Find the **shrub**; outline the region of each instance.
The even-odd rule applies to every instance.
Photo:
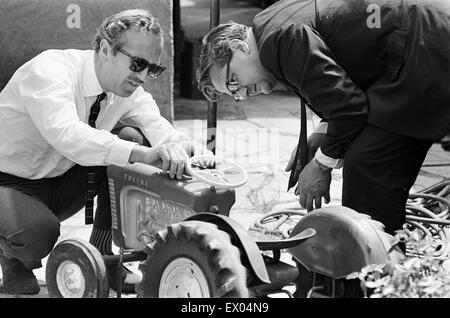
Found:
[[[441,239],[430,236],[424,236],[419,229],[410,230],[406,229],[399,231],[395,236],[398,241],[406,243],[407,249],[406,258],[398,263],[389,262],[385,264],[378,265],[370,265],[365,267],[359,272],[352,273],[346,277],[352,279],[359,278],[361,282],[361,287],[366,297],[375,298],[433,298],[450,297],[450,260],[448,260],[448,251],[450,247],[450,243],[448,239]]]

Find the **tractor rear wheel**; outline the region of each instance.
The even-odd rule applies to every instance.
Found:
[[[373,219],[369,216],[344,207],[327,207],[310,212],[298,222],[291,235],[294,235],[307,228],[314,228],[318,234],[299,246],[289,249],[299,270],[299,275],[296,281],[296,288],[295,297],[308,297],[359,298],[365,296],[359,279],[347,279],[346,275],[359,271],[364,267],[371,264],[398,263],[403,259],[404,255],[396,244],[393,236],[385,232],[383,224]]]
[[[147,247],[148,258],[139,267],[143,277],[141,282],[137,287],[138,297],[167,298],[191,298],[248,297],[249,293],[247,285],[247,269],[242,265],[239,249],[231,243],[229,234],[218,229],[216,225],[210,223],[198,221],[186,221],[168,226],[165,230],[158,232],[156,240]]]

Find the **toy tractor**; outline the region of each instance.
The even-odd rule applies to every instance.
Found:
[[[111,202],[113,241],[120,249],[119,255],[102,257],[94,247],[82,240],[70,239],[63,241],[56,246],[49,256],[46,269],[46,280],[50,297],[108,297],[109,291],[105,263],[116,263],[122,268],[122,262],[140,261],[139,269],[142,273],[142,281],[136,286],[137,297],[206,297],[264,297],[271,294],[283,292],[295,297],[361,297],[359,282],[346,280],[345,276],[367,265],[385,263],[400,251],[392,246],[392,237],[384,232],[380,224],[366,216],[344,207],[328,207],[315,210],[303,216],[287,234],[285,239],[247,230],[228,215],[235,201],[235,188],[245,183],[247,176],[244,170],[235,163],[215,157],[216,166],[212,170],[195,162],[206,158],[192,157],[188,166],[192,176],[181,180],[170,179],[167,174],[155,167],[137,163],[122,167],[112,166],[108,168],[108,174]],[[280,259],[281,251],[287,251],[294,261],[289,264]],[[290,214],[281,212],[266,218],[277,220]],[[286,286],[296,286],[293,294],[285,289]],[[118,298],[122,294],[119,285]]]

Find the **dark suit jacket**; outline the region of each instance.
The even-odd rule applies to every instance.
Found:
[[[322,147],[323,153],[334,158],[342,158],[346,148],[366,122],[398,134],[419,138],[435,140],[440,139],[449,131],[450,119],[450,0],[281,0],[257,15],[253,22],[253,31],[257,40],[261,62],[281,82],[289,87],[304,100],[315,113],[329,121],[328,140]],[[379,13],[377,21],[377,8]]]

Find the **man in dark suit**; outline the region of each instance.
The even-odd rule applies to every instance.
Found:
[[[317,147],[309,147],[309,156],[294,176],[301,205],[309,210],[320,207],[323,198],[328,202],[332,168],[343,168],[343,189],[342,204],[359,212],[366,213],[385,224],[387,232],[392,233],[401,228],[405,220],[405,206],[409,191],[414,183],[424,159],[433,142],[439,140],[450,130],[450,2],[446,0],[425,1],[415,0],[281,0],[258,14],[250,27],[232,22],[219,25],[204,37],[198,74],[199,87],[208,99],[215,100],[222,94],[232,95],[236,101],[260,93],[269,94],[278,81],[288,87],[313,111],[323,119],[322,134],[312,134],[307,142]],[[288,170],[296,166],[292,155]],[[305,155],[306,145],[301,152]]]

